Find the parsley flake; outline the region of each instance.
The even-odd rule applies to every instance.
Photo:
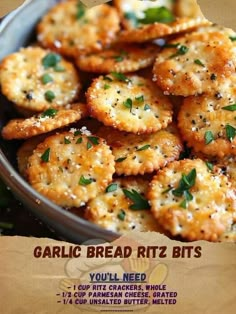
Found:
[[[213,164],[207,161],[206,160],[206,165],[209,170],[212,171],[214,166],[213,165]]]
[[[108,193],[116,191],[118,186],[116,183],[113,183],[109,185],[106,189],[106,193]]]
[[[127,98],[123,103],[123,104],[126,108],[130,109],[130,113],[132,109],[132,99],[131,98]]]
[[[146,144],[148,145],[145,145],[137,149],[136,151],[142,151],[146,150],[152,146],[150,144]]]
[[[138,23],[138,19],[136,15],[134,14],[136,13],[130,12],[125,12],[124,16],[125,18],[126,19],[130,21],[133,27],[137,27]]]
[[[175,18],[172,12],[164,6],[162,6],[160,7],[148,8],[143,12],[145,16],[144,18],[137,20],[141,23],[144,24],[149,24],[157,22],[162,23],[170,23],[174,21],[175,19]]]
[[[212,132],[210,131],[206,131],[204,136],[205,142],[206,145],[210,144],[213,140],[214,142],[214,136]]]
[[[83,4],[79,1],[78,5],[77,6],[76,19],[78,19],[78,20],[82,18],[83,16],[84,18],[85,12],[85,8]]]
[[[179,45],[175,48],[177,48],[177,52],[173,54],[169,57],[170,59],[181,55],[185,55],[189,50],[189,48],[183,45]]]
[[[44,74],[41,78],[42,83],[45,85],[51,82],[53,82],[53,79],[51,75],[46,73],[47,74]]]
[[[81,144],[82,142],[82,137],[81,137],[77,139],[76,144]]]
[[[196,60],[195,58],[194,63],[200,66],[205,67],[205,66],[202,62],[201,60],[197,59]]]
[[[147,104],[145,104],[144,109],[144,111],[150,110],[152,108]]]
[[[125,219],[126,214],[124,210],[121,209],[117,216],[118,219],[122,221],[126,220]]]
[[[45,69],[53,67],[51,68],[54,68],[61,60],[61,56],[59,54],[53,53],[49,53],[42,59],[42,63]]]
[[[52,102],[55,97],[56,97],[53,91],[49,90],[47,91],[46,91],[44,95],[45,99],[49,102]]]
[[[236,36],[229,36],[229,39],[234,42],[235,40],[236,42]]]
[[[64,144],[71,144],[71,142],[68,138],[64,137]]]
[[[105,85],[103,86],[104,90],[106,90],[110,88],[111,86],[107,84],[103,84]]]
[[[133,204],[129,206],[130,209],[135,210],[149,210],[150,208],[150,206],[147,199],[145,198],[139,193],[135,190],[133,189],[130,191],[126,189],[123,189],[123,192],[126,197],[130,199],[133,203]]]
[[[79,185],[86,186],[92,183],[93,181],[94,183],[94,179],[90,178],[88,179],[83,176],[83,175],[80,177],[79,184]]]
[[[48,150],[47,148],[41,156],[41,160],[44,162],[49,162],[50,156],[50,148],[48,148]]]
[[[135,100],[137,100],[137,102],[142,103],[144,102],[144,96],[143,95],[135,97]]]
[[[111,72],[112,76],[116,79],[120,81],[121,81],[128,83],[132,81],[122,73],[118,72]]]
[[[122,157],[117,159],[114,161],[118,163],[123,161],[127,159],[127,157]]]
[[[236,111],[236,104],[233,104],[228,106],[222,107],[223,110],[232,111]]]
[[[228,140],[232,142],[234,139],[236,135],[236,128],[235,128],[232,126],[228,124],[226,126],[226,135]]]
[[[41,116],[42,118],[47,117],[53,117],[57,114],[58,110],[53,108],[50,108],[48,109],[41,114]]]

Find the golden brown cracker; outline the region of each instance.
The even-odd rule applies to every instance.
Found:
[[[165,128],[172,120],[172,106],[168,98],[162,94],[162,93],[151,80],[146,79],[136,75],[125,76],[124,74],[116,72],[106,76],[101,76],[93,81],[87,92],[87,100],[91,115],[108,126],[111,126],[122,131],[137,133],[152,133],[162,128]]]
[[[86,135],[78,131],[70,131],[57,134],[46,138],[44,142],[37,146],[29,160],[28,164],[27,173],[29,181],[33,188],[46,197],[57,204],[64,207],[79,207],[85,204],[89,200],[95,197],[105,189],[107,185],[111,182],[113,174],[115,170],[114,165],[114,158],[109,147],[105,144],[103,140],[97,137]]]
[[[178,136],[171,133],[166,129],[150,134],[142,134],[138,135],[119,131],[108,127],[103,127],[98,130],[98,135],[106,140],[111,149],[116,161],[115,167],[117,175],[135,175],[139,174],[150,173],[161,168],[166,165],[171,161],[178,159],[181,151],[183,147],[180,139]]]
[[[73,64],[65,60],[59,55],[38,47],[28,47],[23,49],[4,58],[0,65],[0,81],[2,93],[11,101],[20,107],[32,111],[39,112],[47,109],[52,106],[64,106],[76,99],[81,86],[80,85],[78,74]]]
[[[53,7],[42,19],[38,25],[37,29],[39,42],[44,46],[57,51],[67,56],[76,56],[82,53],[88,53],[101,50],[115,40],[116,34],[119,30],[119,17],[116,9],[106,4],[98,5],[88,9],[80,2],[76,0],[72,0],[60,3]]]
[[[150,189],[148,194],[153,214],[163,228],[167,230],[174,236],[180,235],[185,239],[190,241],[199,240],[218,241],[221,236],[232,224],[236,218],[236,201],[235,203],[236,192],[231,189],[231,184],[223,174],[215,173],[207,168],[206,163],[199,159],[191,160],[186,158],[185,160],[177,161],[171,163],[166,167],[158,172],[151,183]]]

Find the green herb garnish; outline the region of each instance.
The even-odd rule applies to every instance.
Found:
[[[142,103],[144,102],[144,96],[142,95],[134,98],[136,99],[134,100],[137,100],[137,102]]]
[[[226,135],[228,140],[232,142],[234,139],[236,135],[236,128],[235,128],[232,126],[228,124],[226,126]]]
[[[104,80],[111,82],[112,82],[112,79],[108,76],[104,76],[103,79]]]
[[[130,113],[132,109],[132,99],[131,98],[127,98],[123,103],[123,104],[126,108],[130,109]]]
[[[229,39],[232,41],[236,41],[236,36],[229,36]]]
[[[211,171],[212,171],[214,166],[213,165],[213,164],[207,161],[206,164],[207,168]]]
[[[90,178],[90,179],[85,178],[83,175],[80,177],[79,184],[80,185],[85,186],[90,184],[95,181],[93,180],[95,179]]]
[[[64,137],[64,144],[71,144],[71,142],[68,138]]]
[[[81,144],[82,142],[82,137],[81,137],[77,139],[76,144]]]
[[[111,72],[112,76],[116,79],[120,81],[126,82],[127,83],[132,81],[123,74],[124,73],[115,72]]]
[[[94,145],[98,145],[99,143],[99,138],[97,137],[92,136],[88,136],[89,141]]]
[[[122,56],[118,56],[120,55],[112,57],[114,58],[116,62],[120,62],[124,60],[124,57]]]
[[[228,111],[236,111],[236,104],[234,104],[232,105],[227,106],[221,108]]]
[[[175,48],[177,48],[177,52],[173,54],[169,57],[170,59],[181,55],[185,55],[189,50],[189,48],[183,45],[179,45]]]
[[[49,74],[44,74],[41,79],[42,83],[45,85],[51,82],[53,82],[53,79],[51,75]]]
[[[53,91],[49,90],[47,91],[46,91],[44,95],[46,100],[49,102],[52,102],[55,97],[56,97]]]
[[[77,6],[76,19],[82,19],[80,18],[84,17],[85,13],[85,6],[79,1],[78,5]]]
[[[143,24],[149,24],[157,22],[162,23],[170,23],[174,21],[175,19],[174,15],[173,14],[170,10],[163,6],[160,7],[150,8],[147,9],[143,12],[145,16],[143,19],[138,19],[139,22]]]
[[[126,214],[124,210],[121,209],[117,216],[119,220],[124,221],[125,219]]]
[[[122,157],[117,159],[114,161],[118,163],[123,161],[127,159],[127,157]]]
[[[172,194],[177,197],[179,197],[184,196],[184,200],[180,203],[180,207],[185,208],[187,208],[187,202],[193,200],[193,196],[192,195],[189,191],[189,189],[193,187],[195,183],[196,179],[196,169],[192,169],[186,176],[186,174],[182,174],[182,178],[180,179],[178,187],[176,189],[172,190]]]
[[[74,136],[82,135],[82,132],[80,130],[76,130],[74,133]]]
[[[111,86],[107,84],[103,84],[105,85],[103,86],[104,90],[106,90],[110,88]]]
[[[195,58],[194,63],[203,67],[205,67],[205,66],[202,62],[201,60],[197,59],[196,60]]]
[[[65,70],[65,68],[59,65],[56,65],[54,68],[55,72],[64,72]]]
[[[106,193],[113,192],[117,190],[118,185],[115,183],[113,183],[109,185],[106,189]]]
[[[128,207],[133,210],[146,210],[150,209],[150,206],[146,198],[145,198],[139,193],[135,190],[133,189],[130,191],[126,189],[123,189],[123,192],[127,198],[128,198],[134,203]]]
[[[148,145],[145,145],[137,149],[136,151],[142,151],[146,150],[152,146],[150,144],[146,144]]]
[[[53,117],[57,114],[58,110],[56,109],[50,108],[48,109],[41,114],[41,116],[42,118],[47,117]]]
[[[59,54],[53,53],[49,53],[42,59],[42,63],[45,69],[52,67],[53,69],[61,60],[61,56]]]
[[[214,142],[214,136],[212,132],[210,131],[206,131],[204,136],[205,142],[206,145],[210,144],[213,140]]]
[[[50,158],[50,148],[48,148],[48,150],[47,148],[41,156],[41,160],[44,162],[48,162]]]
[[[173,187],[170,187],[166,189],[162,192],[162,194],[166,194],[167,193],[173,189]]]

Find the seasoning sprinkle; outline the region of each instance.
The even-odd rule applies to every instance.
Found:
[[[50,148],[47,148],[41,156],[41,160],[44,162],[49,162],[50,156]]]
[[[94,183],[94,179],[90,178],[88,179],[83,176],[83,175],[80,177],[79,184],[79,185],[86,186],[92,183],[93,181]]]

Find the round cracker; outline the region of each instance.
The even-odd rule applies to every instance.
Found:
[[[27,173],[29,181],[33,188],[57,204],[64,207],[78,207],[84,205],[84,203],[100,194],[112,180],[112,176],[115,171],[114,164],[114,158],[109,147],[105,144],[103,140],[97,137],[90,137],[83,134],[78,134],[81,132],[64,132],[64,133],[53,135],[46,138],[44,142],[38,145],[29,159],[28,164]]]
[[[139,207],[143,209],[137,210],[133,210],[129,207],[134,204],[132,200],[125,196],[123,190],[135,191],[145,198],[145,194],[147,191],[148,185],[148,181],[140,177],[127,177],[123,178],[119,178],[114,180],[104,193],[99,195],[95,198],[88,202],[85,214],[85,218],[94,223],[106,229],[116,232],[125,233],[132,230],[139,231],[155,231],[163,233],[162,230],[153,216],[149,209],[149,205],[145,208]]]
[[[204,92],[210,92],[217,89],[220,85],[224,83],[225,79],[229,77],[235,72],[236,56],[232,42],[227,36],[219,32],[195,32],[174,40],[169,43],[158,55],[154,65],[153,71],[154,75],[153,79],[164,92],[166,94],[185,96],[200,94]]]
[[[15,119],[11,120],[3,127],[2,132],[2,137],[7,140],[18,139],[27,139],[34,136],[49,132],[56,129],[64,127],[79,120],[84,117],[88,116],[88,110],[87,105],[81,103],[77,104],[74,104],[65,108],[55,109],[52,108],[47,110],[44,112],[30,118],[24,119]]]
[[[81,70],[94,72],[97,73],[101,73],[120,72],[124,73],[129,72],[133,72],[151,65],[154,61],[158,52],[161,50],[157,45],[149,44],[145,44],[143,45],[124,45],[114,46],[111,48],[100,52],[87,55],[81,55],[76,58],[76,62],[78,66]]]
[[[51,52],[38,47],[29,47],[23,49],[4,58],[0,65],[0,81],[2,93],[10,100],[22,108],[37,112],[45,110],[52,106],[62,106],[72,102],[77,96],[81,86],[80,87],[79,77],[73,64],[63,59],[58,55],[52,54],[58,59],[57,66],[53,67],[46,66],[44,62],[45,58],[51,55]],[[43,82],[45,76],[53,80],[47,83]]]
[[[25,178],[27,178],[27,171],[28,161],[29,157],[33,154],[34,149],[42,142],[43,142],[48,135],[49,134],[41,134],[43,135],[36,136],[24,142],[20,147],[17,152],[17,162],[19,173]]]
[[[42,19],[37,28],[39,42],[45,47],[48,47],[61,53],[67,56],[76,56],[82,53],[88,53],[101,50],[112,42],[113,42],[119,29],[119,17],[115,8],[105,4],[98,5],[88,9],[76,0],[72,0],[56,4]]]
[[[236,204],[235,200],[236,194],[226,176],[209,170],[205,162],[199,159],[192,160],[186,159],[179,161],[175,161],[171,163],[165,168],[159,171],[151,183],[150,189],[148,196],[153,214],[163,228],[167,230],[174,236],[179,235],[190,241],[199,240],[218,241],[223,232],[229,229],[236,218]],[[192,180],[194,185],[188,190],[192,196],[192,200],[185,202],[187,196],[175,196],[174,192],[180,185],[181,180],[183,180],[183,175],[187,176],[195,169],[196,171],[196,180]]]
[[[201,26],[210,25],[210,22],[204,18],[200,17],[194,19],[186,18],[178,18],[173,22],[169,24],[164,24],[155,22],[155,23],[143,25],[137,28],[122,31],[120,34],[119,39],[121,42],[130,43],[142,43],[172,35],[176,35],[182,32],[188,32]]]
[[[146,79],[136,75],[125,76],[120,73],[114,73],[108,76],[101,76],[94,80],[87,92],[87,100],[92,116],[96,118],[107,126],[111,126],[122,131],[137,133],[152,133],[166,127],[172,120],[172,106],[168,98],[162,94],[162,93],[151,80]],[[107,84],[110,88],[105,88]]]
[[[106,141],[111,148],[116,162],[115,167],[117,175],[135,175],[139,174],[150,173],[161,168],[166,165],[171,161],[178,159],[183,147],[180,139],[178,136],[171,133],[167,129],[158,131],[158,132],[150,134],[144,134],[138,135],[130,133],[121,132],[112,128],[103,127],[99,129],[97,135],[107,140]]]
[[[233,131],[230,138],[227,130],[232,128],[232,132],[236,127],[236,111],[230,111],[223,109],[231,105],[235,104],[236,95],[235,78],[230,81],[225,81],[225,83],[215,95],[203,95],[195,97],[191,96],[184,99],[183,104],[179,112],[178,119],[178,125],[183,138],[187,142],[188,146],[193,147],[196,152],[199,151],[208,155],[223,157],[227,155],[236,155],[236,138]]]

